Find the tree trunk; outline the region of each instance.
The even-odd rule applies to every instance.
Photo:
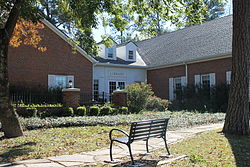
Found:
[[[245,1],[233,0],[233,32],[232,55],[232,79],[229,97],[228,107],[226,115],[225,122],[223,129],[224,133],[240,135],[245,135],[249,134],[249,119],[248,86],[248,64],[250,53],[250,16],[250,1]]]
[[[0,120],[5,137],[9,138],[14,137],[22,136],[23,134],[22,129],[20,124],[16,113],[10,103],[9,87],[8,74],[8,48],[10,39],[15,27],[20,11],[21,1],[17,0],[10,13],[7,21],[5,25],[4,29],[1,29],[0,34]]]

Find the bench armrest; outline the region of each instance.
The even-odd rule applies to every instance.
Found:
[[[128,133],[120,129],[112,129],[109,134],[109,137],[111,141],[112,139],[112,132],[114,131],[118,131],[122,133],[128,137],[129,137]]]

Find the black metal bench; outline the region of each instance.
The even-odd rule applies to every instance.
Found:
[[[169,149],[166,140],[166,133],[168,122],[170,118],[163,118],[165,119],[160,119],[148,120],[144,121],[132,122],[129,135],[127,132],[126,132],[120,129],[112,129],[109,134],[110,140],[111,140],[110,147],[110,157],[111,161],[113,161],[112,152],[112,146],[114,141],[124,144],[126,144],[128,147],[130,155],[132,162],[133,165],[134,163],[134,161],[131,150],[131,145],[134,141],[141,140],[146,141],[146,149],[149,154],[148,143],[149,138],[163,138],[164,142],[165,142],[165,146],[168,153],[170,155]],[[117,131],[122,133],[127,137],[125,138],[112,138],[112,133],[113,131]]]

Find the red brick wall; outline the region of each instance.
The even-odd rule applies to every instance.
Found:
[[[226,81],[226,73],[227,71],[231,71],[231,58],[223,58],[225,59],[221,59],[203,62],[190,64],[187,65],[188,69],[188,84],[194,84],[194,76],[198,74],[200,75],[203,74],[215,73],[216,80],[216,84],[225,83]],[[178,66],[171,67],[156,69],[147,71],[147,77],[148,83],[152,85],[154,91],[156,96],[163,98],[168,98],[169,94],[168,90],[169,88],[169,78],[173,78],[178,77],[185,76],[185,65],[182,65]]]
[[[92,63],[82,55],[78,53],[74,54],[72,52],[72,47],[65,41],[55,33],[49,28],[45,26],[45,28],[39,31],[43,40],[41,43],[42,45],[47,47],[47,51],[41,52],[34,48],[30,46],[21,45],[17,48],[9,47],[9,57],[8,61],[9,69],[9,78],[10,84],[14,84],[16,85],[21,84],[25,84],[28,86],[41,86],[48,87],[48,74],[57,75],[74,75],[74,86],[81,89],[81,93],[82,92],[92,93]]]

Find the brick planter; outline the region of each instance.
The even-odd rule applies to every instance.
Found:
[[[71,107],[76,108],[81,105],[79,105],[80,99],[80,89],[76,88],[66,88],[68,89],[64,89],[62,90],[63,94],[63,105],[66,107]]]
[[[127,92],[123,90],[117,90],[113,92],[112,97],[112,103],[113,103],[115,107],[121,107],[125,106],[126,108],[127,104]]]

